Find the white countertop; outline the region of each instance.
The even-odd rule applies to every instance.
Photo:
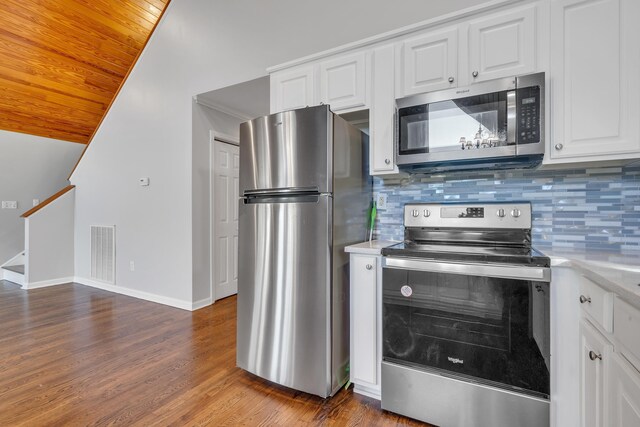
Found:
[[[373,240],[361,243],[348,246],[345,248],[345,252],[349,253],[353,253],[369,255],[380,255],[383,248],[399,243],[400,242],[395,241],[381,240]]]
[[[586,277],[604,288],[619,295],[624,300],[640,309],[640,255],[622,254],[613,254],[584,251],[545,250],[544,253],[551,258],[551,267],[558,267],[565,266],[574,268]]]

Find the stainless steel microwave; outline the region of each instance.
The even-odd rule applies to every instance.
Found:
[[[471,86],[415,95],[397,100],[396,164],[403,168],[444,170],[455,169],[487,168],[490,164],[499,167],[534,167],[540,163],[544,154],[545,80],[544,72],[528,75],[494,80],[475,84]]]

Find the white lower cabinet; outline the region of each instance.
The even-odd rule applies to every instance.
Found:
[[[630,360],[635,360],[628,350],[634,347],[640,337],[637,324],[633,335],[624,332],[630,330],[623,320],[632,325],[635,319],[640,319],[640,311],[616,297],[611,309],[602,310],[603,304],[597,298],[597,294],[605,295],[609,293],[582,276],[580,280],[581,293],[580,300],[582,316],[580,324],[580,401],[581,425],[585,427],[640,427],[640,366],[634,366]],[[584,289],[590,290],[589,296],[584,295]],[[622,333],[616,333],[619,327]]]
[[[605,376],[606,366],[610,361],[610,356],[612,352],[612,346],[588,321],[583,319],[580,325],[580,388],[581,392],[580,401],[581,425],[587,427],[606,427],[604,415],[606,399]]]
[[[609,405],[610,411],[609,422],[605,425],[613,427],[633,427],[640,426],[640,373],[623,357],[617,353],[612,354],[610,366],[610,386],[608,392],[610,399]]]
[[[380,291],[381,263],[381,256],[352,254],[350,260],[350,302],[351,308],[350,319],[350,377],[355,392],[379,399],[380,395],[381,338],[381,329],[378,324],[381,317]]]

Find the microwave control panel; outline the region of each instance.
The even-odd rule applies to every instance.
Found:
[[[540,115],[541,111],[540,104],[540,86],[531,86],[533,87],[518,88],[516,94],[517,110],[518,114],[517,121],[518,144],[536,143],[540,142],[541,131],[540,126]]]

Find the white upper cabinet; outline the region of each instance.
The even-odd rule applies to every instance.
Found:
[[[636,158],[640,152],[640,50],[637,45],[640,38],[640,27],[637,22],[640,17],[640,2],[636,0],[559,0],[551,3],[550,69],[552,80],[552,125],[549,151],[551,159],[580,161]]]
[[[534,6],[511,11],[502,12],[469,22],[468,32],[468,45],[466,49],[466,60],[461,60],[461,71],[465,76],[464,81],[472,83],[534,72],[536,68],[536,10]]]
[[[394,68],[395,50],[392,44],[376,48],[373,53],[372,88],[372,100],[370,112],[370,175],[381,175],[399,173],[394,161],[395,147],[395,123]]]
[[[365,52],[359,52],[359,53],[343,56],[320,63],[320,102],[330,105],[332,110],[336,111],[365,106],[367,102],[366,79],[366,60]]]
[[[368,104],[369,94],[366,51],[332,57],[327,60],[312,64],[294,67],[274,72],[270,74],[271,88],[271,113],[317,105],[321,103],[330,105],[332,111],[337,112],[351,111],[365,108]]]
[[[402,42],[403,91],[402,96],[448,88],[455,87],[457,79],[458,47],[458,26],[441,31],[438,31]]]
[[[530,73],[536,71],[536,6],[528,6],[523,8],[496,13],[451,27],[426,33],[403,42],[401,60],[402,80],[398,97],[467,85],[482,81]]]
[[[300,67],[291,70],[285,70],[271,74],[270,79],[271,88],[270,107],[272,113],[306,107],[316,104],[315,87],[315,72],[314,67],[310,66]]]

